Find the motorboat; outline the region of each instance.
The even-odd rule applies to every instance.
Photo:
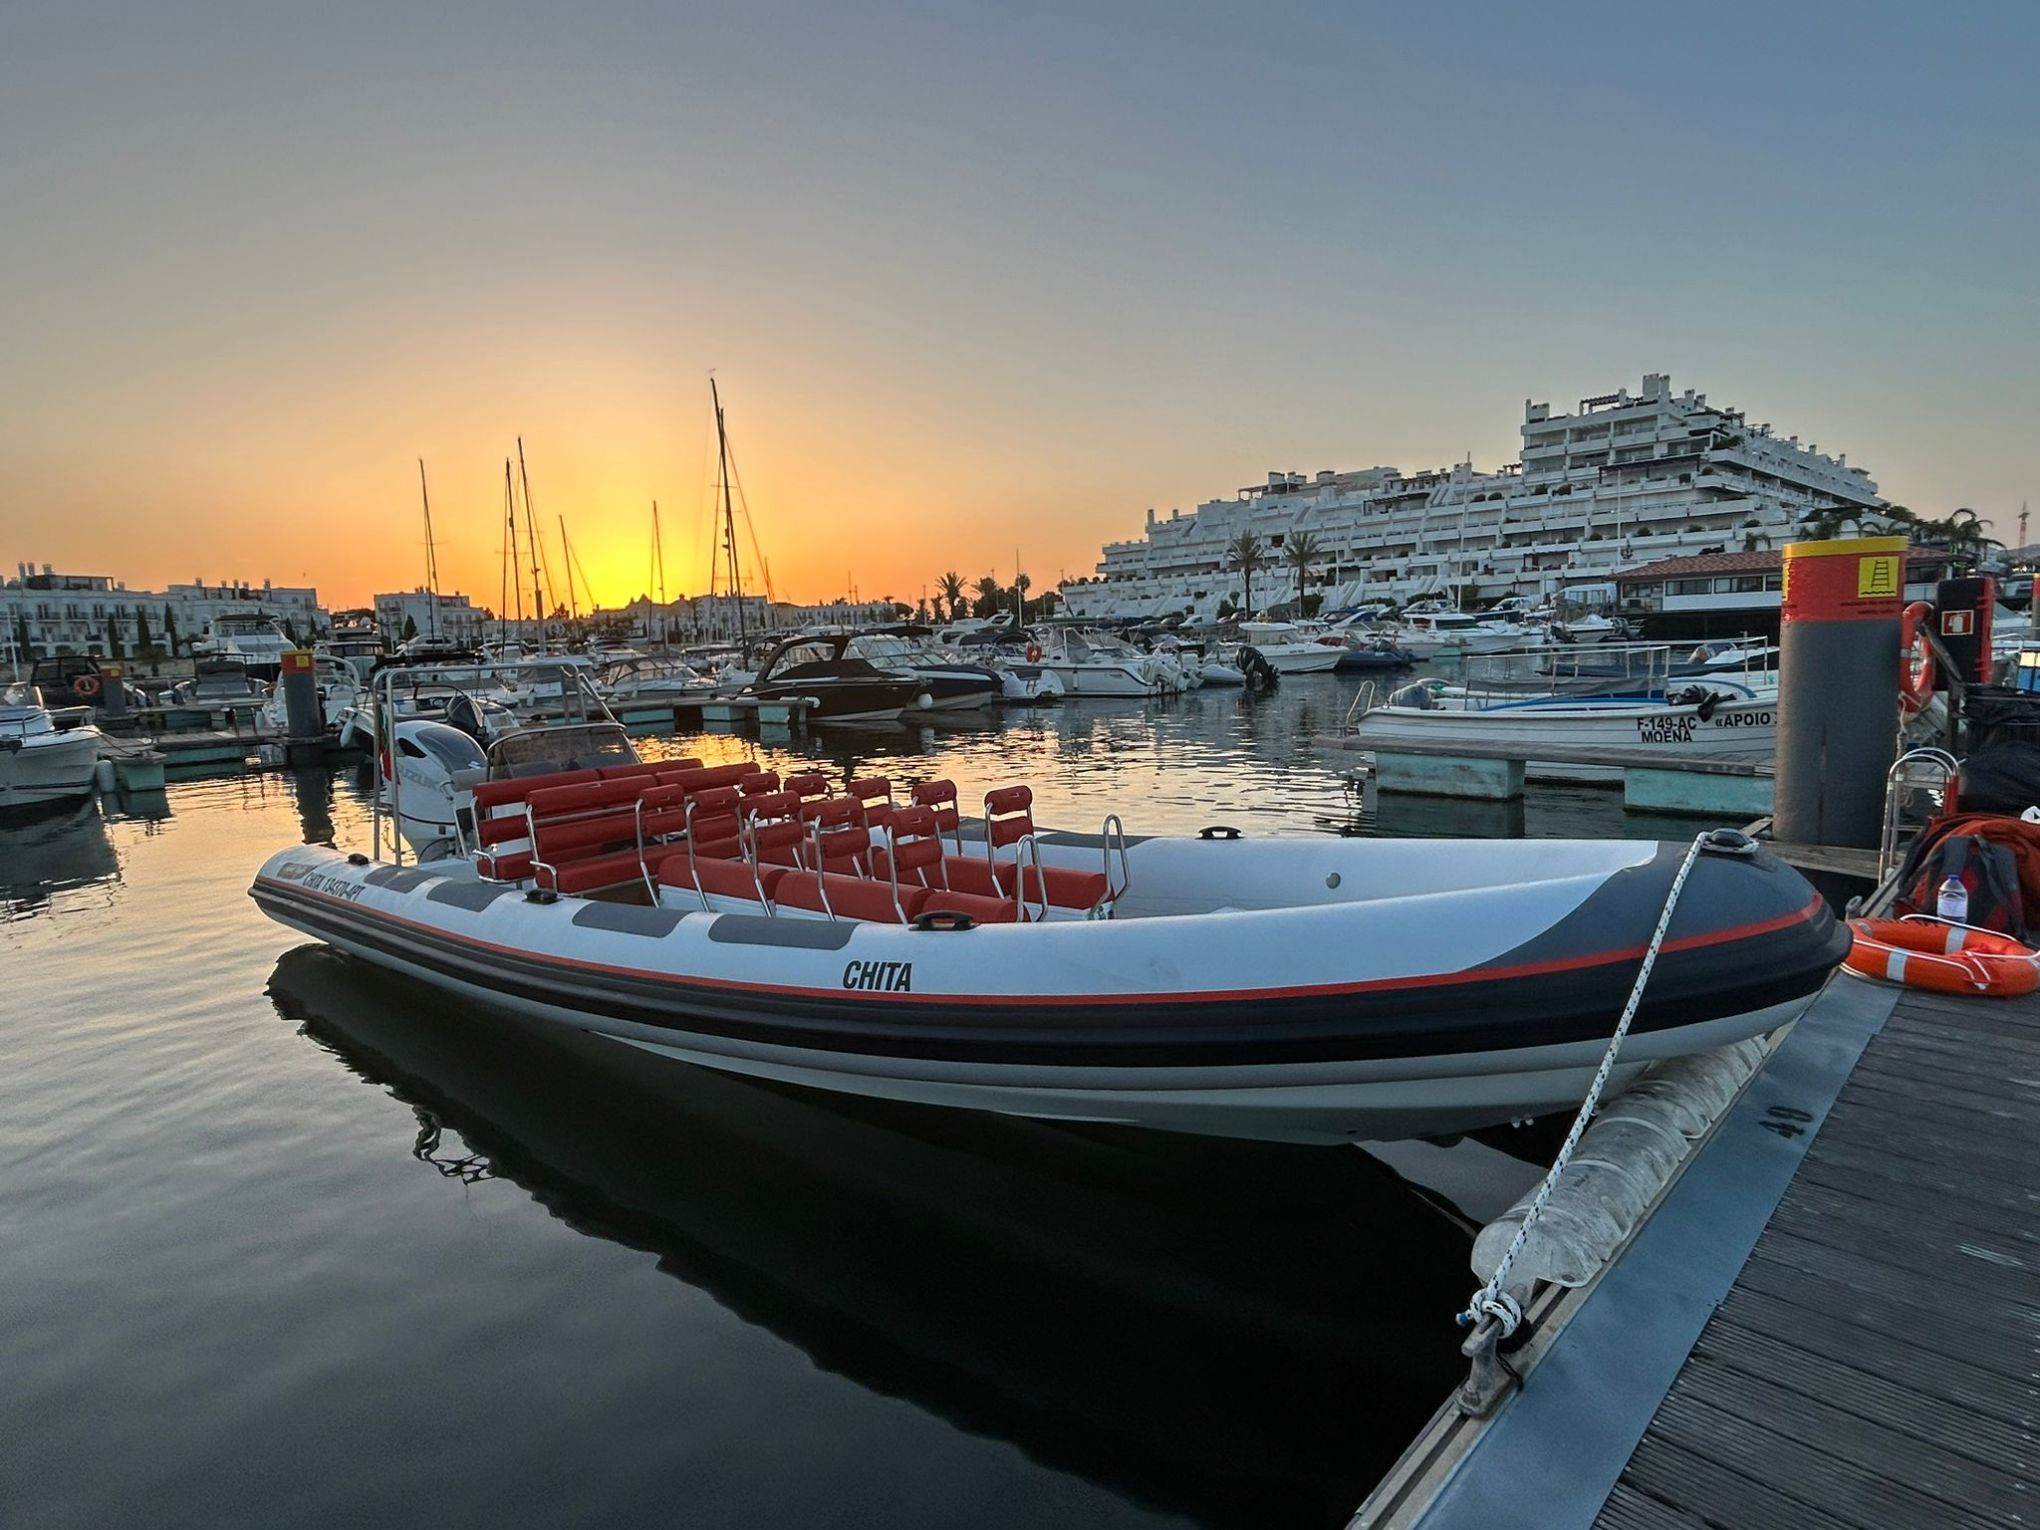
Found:
[[[1398,620],[1394,633],[1396,645],[1420,659],[1500,651],[1523,644],[1523,629],[1507,622],[1485,623],[1471,614],[1433,604],[1410,607]]]
[[[681,659],[634,655],[611,659],[603,663],[596,673],[595,685],[613,704],[653,704],[700,697],[714,690],[715,682]]]
[[[321,714],[323,732],[337,736],[358,700],[363,684],[353,664],[321,647],[313,649],[313,670],[314,688]],[[283,683],[273,687],[257,715],[263,726],[280,734],[288,731],[288,708]]]
[[[1205,657],[1201,666],[1201,677],[1203,685],[1226,687],[1247,685],[1246,673],[1236,665],[1217,655]]]
[[[1168,687],[1164,663],[1154,655],[1144,654],[1119,639],[1104,633],[1051,629],[1037,661],[1057,676],[1066,698],[1077,699],[1142,697],[1162,694]]]
[[[766,780],[756,766],[634,763],[491,777],[474,785],[448,854],[414,863],[303,843],[280,848],[257,871],[250,895],[273,920],[376,964],[544,1024],[606,1038],[652,1062],[685,1063],[790,1085],[993,1113],[1323,1144],[1457,1132],[1575,1107],[1592,1079],[1689,846],[1649,842],[1255,839],[1218,826],[1192,836],[1130,836],[1113,816],[1098,833],[1036,830],[1027,786],[994,787],[967,821],[952,782],[853,781],[837,796],[818,777]],[[1693,862],[1614,1078],[1619,1085],[1648,1063],[1765,1033],[1795,1018],[1849,947],[1849,935],[1802,877],[1749,840],[1723,830]]]
[[[283,655],[298,646],[275,619],[260,610],[221,613],[210,622],[206,630],[192,645],[194,654],[217,659],[236,661],[260,679],[273,680],[279,674]]]
[[[930,647],[931,627],[909,624],[896,625],[853,633],[844,652],[851,658],[864,659],[881,668],[920,677],[933,710],[974,710],[988,708],[1005,690],[1001,676],[989,666],[956,658]]]
[[[99,730],[84,719],[84,712],[67,709],[54,715],[44,704],[36,686],[23,681],[0,690],[0,810],[88,795],[93,791],[102,738]]]
[[[177,706],[222,715],[233,728],[257,721],[270,701],[270,689],[241,658],[215,655],[195,659],[193,677],[170,688],[169,697]]]
[[[1351,739],[1362,748],[1418,747],[1449,753],[1454,745],[1520,750],[1525,761],[1566,768],[1540,770],[1545,779],[1600,780],[1619,773],[1619,766],[1595,763],[1593,753],[1608,751],[1661,753],[1667,760],[1708,758],[1762,761],[1774,753],[1778,707],[1775,688],[1767,694],[1727,678],[1678,682],[1660,695],[1559,694],[1500,696],[1457,689],[1437,679],[1416,682],[1391,694],[1385,703],[1362,708],[1350,726]]]
[[[926,680],[917,675],[885,668],[847,654],[850,636],[840,633],[815,637],[797,636],[781,640],[772,648],[754,677],[736,693],[764,701],[808,701],[807,721],[821,723],[895,722],[906,710],[925,710],[933,705]]]
[[[1347,648],[1342,638],[1325,636],[1322,629],[1307,628],[1295,622],[1250,621],[1240,623],[1238,629],[1242,643],[1255,649],[1277,673],[1285,675],[1330,672],[1338,666]]]
[[[1009,657],[1002,654],[994,660],[993,666],[1000,679],[1000,701],[1007,706],[1030,706],[1050,704],[1061,700],[1066,695],[1061,680],[1055,672],[1042,664],[1017,656]]]

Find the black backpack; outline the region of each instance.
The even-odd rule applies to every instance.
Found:
[[[1940,886],[1952,876],[1961,882],[1968,894],[1968,913],[1962,923],[2024,939],[2028,936],[2017,862],[2010,848],[1972,835],[1952,834],[1932,843],[1901,880],[1902,893],[1897,900],[1898,913],[1936,914]]]

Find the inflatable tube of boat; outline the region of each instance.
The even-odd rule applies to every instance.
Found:
[[[1283,1140],[1336,1141],[1457,1131],[1578,1105],[1620,1011],[1685,846],[1621,842],[1129,838],[1127,887],[1110,919],[923,929],[898,923],[703,909],[692,889],[663,905],[566,896],[541,902],[519,886],[482,880],[464,858],[396,868],[320,846],[294,845],[269,858],[250,891],[270,917],[359,957],[533,1019],[595,1032],[659,1056],[794,1083],[927,1103]],[[1849,948],[1849,936],[1797,872],[1758,852],[1702,856],[1690,876],[1622,1058],[1624,1069],[1759,1034],[1794,1017]],[[1042,833],[1047,867],[1096,872],[1100,836]]]

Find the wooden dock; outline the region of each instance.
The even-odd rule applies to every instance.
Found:
[[[1778,1526],[2029,1526],[2040,1515],[2040,1053],[2040,996],[1997,1002],[1908,993],[1868,1044],[1726,1299],[1713,1314],[1593,1523],[1597,1530],[1766,1530]]]
[[[1522,796],[1526,780],[1621,787],[1626,806],[1642,811],[1744,817],[1771,811],[1774,769],[1768,752],[1756,751],[1701,755],[1649,748],[1617,749],[1495,743],[1477,740],[1369,744],[1350,734],[1317,736],[1318,747],[1370,755],[1374,780],[1381,791],[1487,800],[1511,800]]]
[[[1463,1420],[1448,1403],[1353,1521],[1357,1530],[1599,1530],[1923,1530],[1927,1527],[2033,1527],[2040,1513],[2040,995],[2011,1000],[1944,998],[1838,975],[1736,1102],[1632,1241],[1589,1288],[1563,1295],[1521,1356],[1526,1384],[1488,1420]]]

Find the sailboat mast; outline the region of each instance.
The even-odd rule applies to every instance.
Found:
[[[531,570],[535,617],[542,647],[544,642],[546,613],[544,608],[545,596],[540,574],[540,553],[529,490],[528,472],[520,434],[517,438],[518,473],[522,487],[528,548],[532,559]]]
[[[578,623],[578,607],[575,590],[573,557],[563,514],[558,517],[563,549],[563,560],[569,587],[569,605],[570,619]]]
[[[437,588],[436,555],[433,538],[425,465],[421,456],[418,462],[420,472],[421,498],[423,507],[427,548],[428,589],[430,597],[428,608],[428,624],[431,635],[437,637]]]
[[[516,518],[516,501],[510,459],[505,460],[506,511],[508,534],[508,550],[513,596],[520,635],[524,620],[522,576],[518,561]]]
[[[651,502],[654,539],[654,562],[656,577],[657,597],[660,609],[659,630],[662,650],[669,645],[667,598],[663,559],[663,543],[660,519],[657,501]]]
[[[736,629],[740,648],[745,644],[746,638],[742,588],[734,528],[726,434],[723,410],[715,380],[711,376],[711,386],[716,424],[719,463],[722,483],[724,534],[727,550],[730,591],[736,602]]]

